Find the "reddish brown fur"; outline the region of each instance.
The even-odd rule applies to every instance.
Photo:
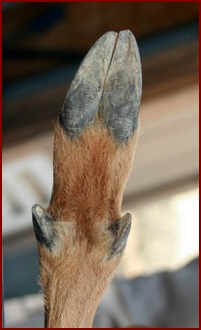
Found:
[[[116,142],[108,132],[105,127],[98,123],[89,128],[78,138],[72,140],[67,137],[60,125],[56,125],[55,130],[54,165],[54,183],[52,196],[48,212],[58,219],[66,221],[75,220],[83,232],[89,227],[93,226],[94,222],[106,219],[110,221],[118,219],[121,215],[120,211],[123,191],[131,169],[136,142],[138,134],[134,134],[133,138],[126,144],[120,144]]]
[[[101,123],[97,122],[96,124],[86,129],[78,139],[69,139],[59,124],[55,124],[54,167],[54,181],[51,201],[47,211],[57,220],[55,226],[59,235],[58,241],[52,253],[39,244],[40,266],[40,280],[44,291],[47,322],[47,327],[57,328],[61,327],[90,327],[100,298],[111,279],[121,256],[108,259],[108,251],[113,238],[108,231],[108,225],[121,217],[121,205],[123,192],[132,164],[135,146],[137,141],[138,133],[127,143],[122,145],[116,142]]]

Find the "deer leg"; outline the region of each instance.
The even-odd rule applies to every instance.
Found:
[[[142,84],[140,59],[137,45],[134,37],[129,30],[118,33],[109,32],[102,36],[92,47],[83,61],[67,93],[58,121],[55,125],[54,152],[54,176],[52,194],[49,206],[46,210],[37,204],[32,207],[34,229],[38,243],[40,270],[40,281],[44,291],[46,319],[46,327],[87,327],[91,326],[96,308],[102,294],[110,281],[117,266],[121,259],[125,247],[131,224],[131,215],[127,213],[122,218],[121,211],[122,195],[131,169],[138,136],[138,114],[140,105]]]

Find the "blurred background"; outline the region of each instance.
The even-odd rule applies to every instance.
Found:
[[[139,322],[154,327],[198,327],[197,306],[198,218],[198,2],[168,3],[125,2],[119,3],[64,3],[60,2],[46,3],[3,2],[2,6],[3,18],[3,254],[5,317],[5,327],[12,328],[43,328],[43,303],[38,282],[38,271],[36,243],[32,227],[31,206],[36,203],[47,206],[51,195],[52,179],[53,123],[59,113],[69,85],[81,61],[94,42],[104,33],[111,30],[117,31],[130,29],[136,37],[141,55],[143,78],[143,89],[141,111],[141,132],[132,172],[124,195],[123,211],[130,211],[133,215],[133,223],[124,258],[117,271],[115,279],[104,295],[94,327],[122,327]],[[121,294],[114,296],[118,290],[115,285],[123,290]],[[191,307],[182,305],[181,301],[191,303]],[[189,290],[185,297],[185,289],[181,288],[182,282],[184,287]],[[175,275],[180,273],[182,268],[185,276]],[[175,277],[173,282],[169,280],[173,273]],[[167,291],[171,282],[173,291]],[[121,309],[122,299],[127,302]],[[154,294],[147,296],[154,287]],[[174,305],[174,312],[169,308]],[[127,293],[124,284],[129,288]]]

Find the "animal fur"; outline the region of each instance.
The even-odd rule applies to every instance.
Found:
[[[121,258],[121,254],[117,255],[112,259],[108,259],[111,242],[113,238],[112,234],[107,228],[121,218],[121,204],[124,187],[131,169],[138,133],[125,145],[119,145],[102,125],[93,126],[85,131],[81,138],[72,141],[66,135],[61,126],[55,124],[54,166],[54,183],[51,201],[46,213],[57,219],[56,226],[59,239],[52,253],[39,245],[40,265],[41,274],[40,281],[44,291],[47,327],[90,327],[99,301],[105,289],[109,283]]]

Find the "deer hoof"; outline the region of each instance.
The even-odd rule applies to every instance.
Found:
[[[121,253],[124,249],[126,245],[128,236],[131,228],[131,221],[132,219],[131,214],[127,213],[124,216],[115,223],[111,225],[110,224],[109,230],[113,232],[115,238],[112,244],[111,248],[111,252],[110,257],[117,254],[117,253]]]
[[[141,65],[137,43],[131,31],[126,30],[119,33],[113,32],[109,32],[103,35],[92,47],[84,59],[74,78],[66,96],[59,119],[62,126],[71,139],[80,135],[84,128],[94,123],[97,119],[102,121],[109,131],[118,142],[125,142],[132,136],[138,125],[138,115],[141,99],[142,84]]]
[[[55,221],[51,216],[47,214],[43,208],[40,205],[36,204],[32,207],[32,213],[33,225],[36,238],[39,244],[45,246],[51,251],[53,247],[56,236],[56,232],[53,225]]]

